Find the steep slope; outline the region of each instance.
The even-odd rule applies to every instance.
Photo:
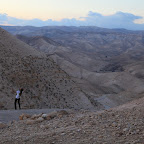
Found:
[[[21,41],[12,36],[4,30],[0,28],[0,56],[1,54],[0,61],[0,100],[1,98],[0,105],[0,109],[12,109],[15,97],[15,92],[18,88],[22,87],[24,88],[24,92],[21,99],[22,101],[22,108],[94,108],[90,101],[73,80],[69,75],[59,68],[59,66],[55,64],[53,60],[49,58],[44,54],[37,51],[27,45]]]

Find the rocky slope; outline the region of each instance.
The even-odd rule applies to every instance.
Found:
[[[144,39],[144,33],[139,31],[116,30],[102,29],[94,27],[78,27],[80,28],[72,27],[45,27],[39,28],[29,27],[18,27],[17,26],[18,30],[13,27],[8,27],[9,31],[10,31],[14,34],[22,34],[26,36],[22,36],[18,35],[17,37],[21,40],[32,46],[36,49],[44,52],[51,56],[52,59],[64,70],[71,76],[75,77],[75,79],[81,88],[89,97],[93,102],[97,102],[102,103],[103,107],[108,108],[113,107],[144,96],[144,92],[143,87],[144,83],[143,79],[144,75],[143,67],[144,68],[143,62],[144,44],[143,37]]]
[[[8,124],[4,124],[0,123],[0,143],[8,144],[19,143],[28,143],[26,144],[34,143],[38,144],[40,143],[65,144],[69,143],[74,144],[81,144],[79,143],[85,144],[89,143],[90,144],[103,144],[101,143],[110,144],[144,144],[144,121],[143,117],[144,109],[144,98],[137,100],[132,102],[112,109],[97,112],[93,111],[83,111],[85,110],[77,111],[63,111],[65,110],[59,111],[55,111],[49,114],[44,114],[30,115],[24,114],[19,117],[20,121],[16,122],[16,121],[11,122]]]
[[[23,109],[28,108],[93,108],[93,106],[88,98],[81,90],[77,85],[73,79],[65,72],[59,68],[53,60],[43,53],[39,52],[21,41],[12,36],[4,30],[0,28],[0,82],[1,80],[0,87],[0,109],[10,109],[14,108],[15,91],[21,87],[24,87],[24,92],[21,98],[22,106]]]

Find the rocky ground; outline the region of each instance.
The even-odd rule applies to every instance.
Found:
[[[72,110],[66,110],[54,111],[48,114],[38,114],[33,115],[23,114],[19,116],[20,121],[12,121],[7,124],[0,123],[0,143],[5,144],[13,144],[25,143],[29,144],[33,143],[38,144],[42,143],[55,144],[69,144],[67,143],[76,144],[117,144],[144,144],[144,119],[143,115],[144,111],[144,98],[137,100],[132,102],[115,108],[103,111],[94,111],[78,110],[80,111]]]

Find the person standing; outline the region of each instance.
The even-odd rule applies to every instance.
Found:
[[[15,104],[15,109],[16,111],[17,107],[16,105],[18,100],[19,109],[21,109],[20,102],[20,96],[22,95],[23,89],[22,87],[21,89],[20,89],[16,92],[17,94],[16,93]]]

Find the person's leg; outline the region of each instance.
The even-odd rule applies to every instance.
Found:
[[[18,99],[19,109],[21,109],[20,104],[20,98]]]
[[[15,99],[15,111],[17,109],[16,104],[17,103],[17,99]]]

